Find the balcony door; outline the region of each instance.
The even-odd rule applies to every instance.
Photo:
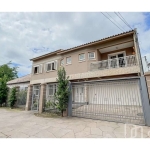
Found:
[[[110,67],[112,68],[123,67],[125,66],[125,62],[124,58],[125,56],[125,52],[121,52],[119,53],[109,54],[108,57],[110,63]]]

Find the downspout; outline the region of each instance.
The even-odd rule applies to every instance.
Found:
[[[134,31],[135,31],[133,35],[134,43],[135,49],[137,53],[136,56],[137,54],[137,59],[140,69],[141,76],[145,75],[144,74],[144,71],[142,61],[140,49],[138,39],[137,33],[137,29],[135,27]]]

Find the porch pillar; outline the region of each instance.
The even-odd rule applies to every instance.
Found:
[[[33,89],[33,85],[29,84],[31,85],[28,85],[27,96],[27,98],[25,110],[27,111],[31,110],[32,96]]]
[[[88,90],[88,85],[86,84],[84,84],[84,98],[88,105],[89,101],[87,100],[89,100],[88,95],[89,95]]]
[[[45,98],[46,94],[46,84],[41,84],[40,93],[39,106],[39,113],[42,113],[44,109],[44,103],[46,96]]]
[[[70,94],[69,95],[68,106],[67,110],[69,110],[67,112],[69,117],[73,116],[72,115],[72,86],[70,80],[69,83],[69,88]]]

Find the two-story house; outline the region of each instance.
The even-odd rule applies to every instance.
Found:
[[[56,80],[57,76],[57,71],[60,66],[64,67],[71,83],[72,92],[71,101],[71,115],[73,116],[106,120],[113,121],[122,122],[126,122],[138,124],[145,124],[143,109],[142,104],[142,100],[140,82],[139,78],[143,75],[143,71],[141,61],[141,57],[138,43],[138,39],[136,29],[134,30],[115,35],[95,41],[64,50],[61,49],[32,59],[30,60],[33,62],[30,83],[28,90],[26,110],[37,110],[41,112],[49,108],[48,102],[54,101],[54,94],[57,89],[57,84]]]

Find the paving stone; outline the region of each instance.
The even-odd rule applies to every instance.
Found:
[[[93,122],[95,123],[86,123],[88,124],[85,126],[90,127],[96,128],[97,124],[98,123]]]
[[[89,134],[90,136],[90,133],[83,131],[76,133],[75,136],[77,138],[86,138]]]
[[[91,134],[98,135],[102,135],[102,131],[98,128],[91,128]]]
[[[61,129],[53,133],[55,136],[55,137],[60,138],[67,134],[67,133],[71,132],[71,130],[65,129]]]
[[[114,128],[120,127],[119,126],[117,123],[113,122],[108,122],[104,121],[102,122],[97,122],[97,126],[95,127],[108,126]]]
[[[74,133],[81,132],[85,127],[85,125],[70,125],[72,126],[68,126],[67,129],[70,129],[74,131]]]
[[[51,133],[46,130],[43,130],[34,135],[35,137],[40,138],[55,138],[55,136]]]
[[[58,131],[59,130],[61,130],[61,128],[55,127],[50,127],[46,129],[48,131],[52,133],[54,133]]]
[[[115,138],[116,137],[114,133],[112,132],[103,132],[103,136],[101,137],[106,138]]]
[[[67,133],[63,136],[61,137],[64,138],[75,138],[74,132],[72,131],[71,131]]]
[[[5,134],[1,133],[0,134],[0,138],[7,138],[7,136]]]
[[[4,109],[0,109],[0,138],[53,138],[57,137],[58,138],[90,138],[130,138],[131,136],[131,131],[133,132],[135,129],[137,133],[137,138],[141,138],[141,132],[143,133],[143,137],[146,138],[150,138],[150,127],[142,126],[136,126],[131,124],[127,124],[111,122],[81,118],[74,117],[52,118],[44,118],[35,116],[33,112],[31,111],[10,111]],[[142,127],[142,131],[140,130]]]
[[[86,136],[86,138],[104,138],[102,136],[98,135],[93,135],[89,134],[91,135]]]
[[[99,129],[103,130],[101,131],[109,132],[113,132],[114,130],[114,128],[109,126],[100,126]]]
[[[27,135],[21,132],[15,132],[15,133],[10,135],[9,138],[28,138],[30,136],[28,135]]]

